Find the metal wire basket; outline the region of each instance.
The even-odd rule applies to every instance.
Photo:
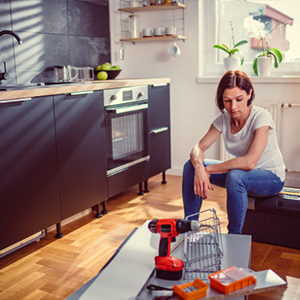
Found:
[[[223,255],[223,249],[222,240],[220,236],[220,222],[216,214],[215,209],[208,209],[199,213],[200,230],[197,232],[189,232],[185,233],[184,242],[184,280],[193,280],[197,278],[208,281],[208,275],[221,269],[221,262]],[[186,219],[190,219],[198,213],[186,217]]]

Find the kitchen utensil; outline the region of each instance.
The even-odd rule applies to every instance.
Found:
[[[119,52],[120,50],[119,55],[120,60],[124,60],[125,58],[125,48],[123,42],[120,47],[120,48]]]
[[[169,52],[169,54],[175,56],[176,56],[176,57],[181,55],[181,50],[177,44],[176,42],[170,47]]]
[[[68,81],[78,81],[79,79],[79,68],[69,65],[66,68]]]
[[[153,36],[153,29],[151,28],[144,28],[143,31],[143,36],[145,37],[149,37]]]
[[[176,27],[173,25],[165,28],[167,29],[165,31],[167,36],[168,34],[168,36],[172,35],[172,36],[176,34]]]
[[[132,8],[133,7],[137,7],[141,6],[140,1],[136,0],[131,0],[130,4]]]
[[[94,69],[91,67],[82,67],[78,68],[79,70],[79,80],[86,81],[95,79],[94,78]]]
[[[163,27],[158,27],[154,28],[154,35],[157,36],[163,36],[165,31],[165,28]]]
[[[130,15],[129,18],[130,37],[133,38],[139,38],[138,20],[138,15]]]

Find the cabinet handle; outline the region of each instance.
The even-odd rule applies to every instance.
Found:
[[[131,106],[127,107],[115,108],[107,108],[106,111],[112,113],[110,112],[118,114],[129,112],[143,110],[148,108],[148,104],[143,104],[139,105]]]
[[[156,84],[151,85],[154,87],[167,86],[167,83],[160,83]]]
[[[9,103],[20,102],[29,101],[33,99],[31,98],[19,98],[15,99],[1,100],[0,99],[0,103]]]
[[[92,94],[95,92],[93,91],[80,91],[76,92],[73,92],[69,94],[73,96],[74,95],[79,95]]]
[[[168,127],[163,127],[155,129],[154,129],[149,132],[152,134],[157,134],[163,132],[168,131]]]

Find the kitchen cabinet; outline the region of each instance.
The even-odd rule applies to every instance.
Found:
[[[54,105],[57,143],[57,154],[60,186],[61,208],[62,220],[77,213],[102,202],[107,199],[107,188],[106,171],[104,106],[103,99],[103,91],[89,91],[87,92],[80,92],[62,95],[54,96]]]
[[[148,134],[146,138],[149,154],[146,161],[132,166],[124,171],[107,177],[107,159],[106,124],[104,107],[103,90],[82,92],[77,87],[74,93],[66,94],[58,94],[57,87],[48,97],[49,88],[30,91],[24,90],[19,94],[36,95],[32,98],[19,98],[0,101],[0,177],[0,207],[2,214],[0,224],[0,250],[14,244],[54,224],[57,225],[58,235],[61,221],[94,205],[104,204],[107,199],[135,184],[140,184],[140,192],[142,182],[153,176],[170,168],[170,117],[169,84],[162,84],[154,81],[152,85],[148,85],[148,109],[145,113],[148,120]],[[71,88],[67,87],[65,93]],[[38,91],[40,96],[36,96]]]
[[[151,177],[163,171],[163,178],[164,176],[164,172],[171,167],[170,140],[170,105],[169,84],[160,84],[158,85],[151,85],[148,87],[149,103],[148,115],[149,137],[150,168],[149,177]]]
[[[156,36],[147,37],[133,38],[121,38],[120,41],[123,42],[130,42],[134,43],[139,42],[167,41],[182,40],[186,40],[186,36],[184,35],[184,10],[186,7],[186,5],[182,3],[167,4],[153,5],[133,7],[125,7],[129,4],[127,0],[120,0],[120,6],[119,11],[122,13],[127,13],[132,14],[139,13],[165,11],[172,11],[173,17],[173,25],[175,25],[175,20],[181,21],[180,28],[183,34],[180,35],[176,34],[172,35]],[[121,32],[126,32],[128,20],[124,20],[121,15]],[[182,16],[175,18],[174,13],[178,10],[182,10]]]
[[[1,179],[0,184],[0,209],[1,213],[0,230],[0,250],[38,232],[51,225],[61,221],[57,172],[55,136],[53,106],[53,96],[48,97],[41,97],[0,101],[0,175]]]

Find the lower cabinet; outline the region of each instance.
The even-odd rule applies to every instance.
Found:
[[[103,91],[83,92],[45,97],[27,98],[0,102],[0,208],[1,212],[0,231],[0,249],[3,249],[62,220],[97,204],[135,184],[170,168],[170,117],[169,84],[158,86],[149,86],[148,127],[149,133],[148,140],[150,161],[134,166],[127,171],[107,178],[106,132]]]
[[[149,142],[150,164],[150,172],[149,177],[151,177],[165,171],[171,167],[170,137],[170,105],[169,84],[155,86],[154,84],[148,87],[149,98],[148,120],[149,136]]]
[[[7,101],[0,102],[0,209],[1,213],[0,228],[0,249],[3,249],[61,220],[57,174],[55,136],[53,106],[53,96],[49,97],[43,97],[31,98]]]
[[[62,219],[66,218],[94,205],[98,204],[107,199],[107,191],[105,143],[105,131],[103,95],[103,91],[92,92],[54,96],[54,105],[57,147],[57,153],[59,176]]]

